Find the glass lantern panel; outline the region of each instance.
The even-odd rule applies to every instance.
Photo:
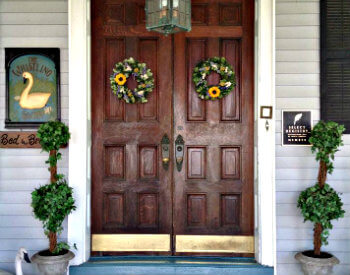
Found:
[[[191,29],[190,19],[191,15],[190,11],[191,7],[191,0],[146,0],[146,25],[148,30],[156,31],[161,33],[168,34],[177,32],[182,31],[187,31]]]

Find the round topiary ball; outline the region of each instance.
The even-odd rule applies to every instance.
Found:
[[[343,204],[339,195],[336,191],[327,184],[326,183],[322,189],[317,182],[317,184],[303,191],[300,195],[298,199],[298,205],[297,205],[300,209],[305,221],[309,221],[313,223],[321,223],[323,231],[321,235],[322,240],[322,244],[328,244],[327,239],[329,234],[329,230],[332,229],[332,225],[331,221],[339,218],[344,217],[345,212],[343,209]]]
[[[39,128],[37,134],[37,136],[40,140],[40,144],[43,150],[49,152],[52,150],[59,150],[60,147],[67,144],[70,138],[70,135],[68,127],[63,123],[59,121],[49,121],[49,122],[42,124]]]

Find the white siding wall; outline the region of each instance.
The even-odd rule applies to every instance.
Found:
[[[319,7],[319,0],[276,0],[276,101],[277,107],[276,117],[277,121],[276,132],[276,167],[277,207],[277,267],[279,275],[301,275],[302,271],[294,259],[295,252],[312,248],[312,223],[304,224],[302,216],[296,206],[296,201],[300,191],[310,186],[316,182],[317,174],[317,164],[308,147],[281,147],[281,109],[312,109],[315,121],[320,119],[320,83],[319,79],[320,67],[319,40],[320,36]],[[329,245],[323,248],[340,258],[341,264],[335,268],[335,275],[350,275],[350,269],[350,141],[350,136],[345,136],[345,145],[337,155],[335,165],[335,170],[332,176],[329,176],[329,183],[337,190],[343,193],[342,198],[345,205],[346,217],[334,223],[334,228],[331,232]]]
[[[48,244],[39,221],[35,220],[32,214],[30,205],[31,199],[30,193],[36,187],[48,182],[49,174],[45,161],[47,157],[47,153],[41,153],[39,149],[0,149],[0,268],[14,272],[13,263],[17,248],[22,247],[27,248],[32,256],[36,251],[46,248]],[[62,117],[64,122],[68,123],[68,44],[68,0],[0,0],[0,130],[4,130],[5,106],[5,47],[61,47],[61,87]],[[68,170],[68,157],[67,150],[63,150],[63,159],[60,166],[60,172],[66,174]],[[36,274],[31,264],[23,264],[25,275]],[[62,238],[66,238],[67,234],[66,230],[62,233]]]

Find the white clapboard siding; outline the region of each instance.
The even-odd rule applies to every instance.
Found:
[[[277,219],[277,227],[284,228],[294,228],[298,227],[303,228],[308,228],[313,229],[313,225],[309,222],[305,222],[304,224],[303,220],[304,220],[302,216],[279,216]],[[350,230],[350,219],[349,217],[345,217],[338,220],[333,221],[332,223],[334,227],[341,228],[346,228]],[[327,246],[323,249],[327,250]],[[279,252],[280,248],[278,247],[277,247]],[[348,248],[349,249],[350,245]],[[310,249],[312,248],[311,246]]]
[[[304,86],[315,86],[320,85],[319,74],[316,73],[312,74],[288,74],[278,73],[276,76],[276,85],[279,86],[295,86],[295,85],[299,86],[303,85]]]
[[[44,22],[46,22],[46,25],[66,25],[68,20],[68,15],[66,12],[58,13],[58,12],[53,14],[49,12],[35,13],[31,14],[27,12],[2,12],[0,20],[0,25],[40,25]]]
[[[295,192],[299,193],[308,187],[316,183],[316,179],[312,179],[310,180],[276,180],[276,189],[280,192]],[[348,181],[338,180],[339,181],[329,180],[326,182],[329,184],[339,192],[342,193],[350,193],[350,185]]]
[[[314,85],[316,86],[276,86],[276,97],[281,98],[288,98],[292,97],[305,98],[317,98],[319,95],[319,86]],[[281,120],[281,116],[277,114],[276,115],[276,119]]]
[[[283,1],[277,0],[276,3],[276,15],[280,15],[305,14],[307,17],[311,14],[318,14],[319,12],[319,5],[318,1],[307,1],[309,0],[298,1],[293,0],[287,1]],[[276,22],[277,24],[278,26],[278,22]]]
[[[291,14],[288,16],[283,15],[285,14],[279,14],[281,15],[276,15],[276,26],[279,27],[284,26],[282,27],[293,26],[318,26],[319,24],[319,15],[317,14],[308,14],[310,15],[306,16],[303,14]]]
[[[23,238],[30,239],[39,239],[46,238],[46,237],[42,228],[28,227],[14,227],[10,230],[9,230],[5,227],[0,227],[0,239],[14,239],[19,238],[19,239]],[[1,250],[0,255],[3,255],[7,252],[2,251]]]
[[[287,38],[291,38],[302,39],[306,38],[307,39],[318,38],[320,37],[319,28],[318,26],[286,26],[282,27],[276,27],[276,35],[280,38],[278,39]]]
[[[0,149],[0,269],[4,269],[14,273],[13,262],[18,248],[25,247],[32,256],[36,251],[47,248],[48,243],[43,231],[41,222],[35,219],[30,206],[31,200],[31,191],[41,185],[48,183],[49,175],[45,162],[48,157],[46,153],[42,153],[40,149]],[[68,0],[0,0],[0,131],[4,130],[5,108],[5,47],[53,47],[60,48],[61,60],[61,116],[63,122],[68,123],[68,108],[69,100],[68,75],[69,71],[68,60]],[[68,148],[62,149],[63,158],[59,163],[59,172],[67,175],[68,169]],[[33,265],[23,264],[24,274],[29,275],[38,274]],[[68,230],[64,230],[60,237],[66,240]],[[67,229],[67,221],[64,221],[64,229]]]
[[[7,12],[14,13],[44,13],[42,12],[51,13],[53,17],[57,13],[68,13],[68,6],[66,0],[49,0],[51,1],[43,0],[0,0],[0,11],[4,13],[9,13]]]
[[[279,50],[288,50],[292,51],[291,53],[292,55],[293,51],[300,50],[318,50],[320,47],[319,43],[319,39],[315,39],[309,38],[305,39],[285,38],[280,38],[276,37],[276,49]]]
[[[320,59],[320,54],[318,50],[294,50],[291,55],[291,50],[283,50],[281,49],[276,51],[276,61],[279,62],[283,61],[287,62],[290,61],[294,62],[299,61],[306,62],[319,61]]]
[[[284,61],[282,62],[277,62],[276,65],[276,69],[281,75],[282,73],[289,74],[294,74],[292,73],[299,74],[314,74],[315,72],[319,73],[320,68],[318,60],[317,62],[304,62],[303,66],[300,66],[300,61],[298,62],[288,62]]]
[[[319,0],[276,0],[276,137],[276,204],[277,226],[277,273],[283,275],[303,275],[302,269],[293,256],[299,251],[312,249],[313,225],[309,222],[304,223],[300,211],[297,207],[297,199],[301,191],[315,184],[317,179],[318,165],[309,147],[285,147],[281,145],[282,131],[281,122],[282,110],[312,110],[314,123],[320,119],[320,37]],[[334,227],[329,238],[329,245],[324,247],[324,250],[332,252],[340,259],[341,264],[335,268],[335,275],[350,275],[350,269],[350,134],[344,137],[344,147],[336,154],[335,169],[332,175],[328,176],[328,183],[341,194],[346,212],[345,217],[333,222]]]
[[[313,231],[307,228],[283,228],[277,230],[277,235],[280,241],[281,240],[311,240],[313,235]],[[330,235],[329,239],[336,239],[340,240],[349,239],[350,237],[350,232],[348,229],[344,228],[338,228],[330,230]],[[350,258],[349,261],[350,263]]]
[[[297,98],[291,102],[290,98],[276,98],[276,105],[277,109],[311,109],[319,109],[320,103],[320,99],[318,98]],[[286,75],[286,77],[291,76],[295,77],[293,75]]]

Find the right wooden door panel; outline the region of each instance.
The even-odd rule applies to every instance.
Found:
[[[253,99],[254,75],[253,50],[254,2],[250,0],[242,1],[234,1],[220,0],[211,1],[193,0],[192,4],[193,30],[188,33],[176,34],[174,40],[174,138],[181,134],[185,142],[184,164],[181,172],[174,171],[174,235],[253,235],[253,215],[254,211],[253,198],[253,109],[254,103]],[[234,91],[222,100],[214,101],[205,101],[198,98],[192,79],[192,72],[197,63],[203,60],[215,56],[224,56],[233,67],[236,73],[237,85]],[[217,75],[211,74],[208,80],[209,84],[214,85],[219,79]]]

